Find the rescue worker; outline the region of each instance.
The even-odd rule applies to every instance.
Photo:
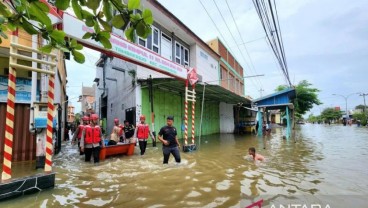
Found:
[[[135,129],[134,125],[130,124],[128,120],[124,120],[123,132],[122,137],[123,135],[123,142],[126,143],[130,143],[130,140],[135,137],[133,137],[134,135]],[[134,142],[133,140],[132,142]]]
[[[85,154],[85,160],[86,162],[90,162],[92,154],[93,154],[94,159],[94,163],[98,163],[99,161],[99,155],[101,147],[101,146],[104,147],[104,143],[102,139],[102,134],[100,126],[98,124],[98,119],[99,119],[97,114],[92,114],[90,118],[90,124],[85,126],[80,143],[81,149]]]
[[[181,162],[180,151],[179,152],[180,146],[180,144],[177,137],[177,131],[173,124],[174,119],[173,116],[168,116],[167,119],[167,125],[161,128],[159,133],[158,134],[158,138],[163,144],[163,155],[164,159],[163,160],[163,164],[168,164],[168,161],[171,153],[174,157],[176,162],[179,163]]]
[[[110,139],[108,143],[108,145],[115,145],[120,141],[120,137],[122,133],[122,129],[120,123],[119,125],[119,120],[120,119],[116,118],[114,120],[114,127],[113,127]]]
[[[76,139],[78,139],[78,146],[80,153],[80,155],[83,155],[83,151],[82,153],[80,146],[80,141],[82,137],[83,129],[84,131],[85,126],[89,124],[89,117],[87,116],[83,116],[82,119],[83,123],[79,125],[75,132],[74,133],[72,140],[72,144],[75,144],[76,143]]]
[[[150,134],[152,140],[154,141],[155,139],[152,133],[149,128],[149,125],[145,123],[146,118],[144,117],[146,116],[142,115],[140,117],[140,122],[141,123],[137,124],[134,134],[134,138],[137,138],[138,140],[141,152],[141,153],[139,154],[144,155],[146,149],[148,137],[149,137]]]

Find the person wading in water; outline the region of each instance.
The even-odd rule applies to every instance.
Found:
[[[80,156],[81,155],[85,154],[81,151],[80,140],[81,140],[83,131],[86,125],[87,126],[89,123],[89,117],[87,116],[83,116],[82,118],[83,124],[80,124],[74,133],[72,140],[72,144],[75,144],[77,138],[78,140],[78,147],[80,152]]]
[[[167,125],[161,128],[159,134],[158,132],[159,137],[158,138],[163,144],[163,149],[162,147],[164,159],[163,160],[163,164],[168,164],[170,154],[173,154],[174,157],[176,162],[179,163],[181,162],[180,151],[179,152],[180,147],[180,143],[178,141],[176,128],[173,125],[173,120],[174,120],[173,116],[168,116],[167,119]]]
[[[102,134],[100,126],[97,125],[99,119],[97,114],[92,114],[90,118],[90,122],[91,121],[89,125],[85,126],[80,143],[81,149],[81,151],[85,153],[85,160],[86,162],[90,162],[92,154],[93,154],[94,159],[94,163],[98,163],[99,161],[99,155],[101,147],[101,146],[104,147],[104,143],[102,140]]]
[[[149,125],[145,123],[145,119],[146,119],[144,115],[141,115],[140,118],[140,122],[141,123],[137,124],[134,135],[134,138],[137,138],[138,140],[141,152],[140,154],[144,156],[147,144],[148,137],[151,136],[152,140],[156,140],[155,139],[152,133],[149,128]]]

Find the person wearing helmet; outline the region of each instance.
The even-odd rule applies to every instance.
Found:
[[[179,152],[180,146],[180,144],[177,137],[177,131],[175,127],[173,125],[174,117],[172,116],[168,116],[167,119],[167,125],[161,128],[158,134],[159,135],[158,139],[162,142],[163,146],[162,150],[163,152],[163,164],[168,164],[169,158],[171,153],[174,157],[176,162],[179,163],[181,162],[180,151]]]
[[[123,129],[123,133],[122,135],[124,143],[130,143],[130,140],[135,137],[133,137],[134,135],[135,129],[134,125],[130,124],[128,120],[125,120],[124,123]],[[133,140],[132,142],[134,142]]]
[[[83,131],[82,136],[80,143],[81,149],[85,154],[85,160],[86,162],[90,162],[92,154],[93,154],[94,159],[94,163],[98,163],[99,161],[99,155],[101,147],[101,146],[104,147],[104,143],[102,138],[102,134],[100,126],[98,124],[99,119],[97,114],[92,114],[90,118],[90,124],[86,126],[85,127]]]
[[[144,115],[141,115],[140,118],[140,122],[141,123],[137,124],[134,134],[134,138],[137,138],[138,140],[141,152],[140,154],[143,155],[145,154],[146,146],[147,146],[147,142],[149,135],[151,136],[152,140],[156,140],[155,139],[152,133],[149,128],[149,125],[145,123],[145,119],[146,119]]]
[[[114,127],[113,127],[109,142],[108,141],[108,145],[115,145],[120,141],[120,137],[122,133],[122,129],[120,123],[119,125],[119,120],[120,119],[116,118],[114,120]]]
[[[83,123],[79,125],[75,132],[74,133],[72,140],[72,142],[73,146],[76,142],[76,139],[78,139],[78,146],[80,153],[80,155],[83,155],[83,151],[82,153],[80,146],[80,141],[82,137],[83,129],[84,131],[85,126],[89,124],[89,118],[88,116],[84,116],[83,115],[82,120]]]

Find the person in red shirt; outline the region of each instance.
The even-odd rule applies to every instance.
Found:
[[[86,125],[87,126],[89,123],[89,117],[87,116],[83,116],[82,118],[83,124],[80,124],[74,133],[72,140],[72,144],[75,144],[77,139],[78,139],[78,147],[80,151],[80,155],[83,155],[83,153],[80,149],[80,139],[81,141],[83,131]]]
[[[98,124],[98,119],[99,119],[97,114],[92,114],[90,118],[90,124],[86,126],[85,127],[83,131],[82,137],[80,141],[81,151],[85,153],[85,160],[86,162],[90,162],[92,154],[93,154],[94,159],[94,163],[98,163],[99,161],[99,155],[101,147],[101,146],[104,147],[104,144],[102,136],[102,132],[100,127]]]
[[[140,118],[140,122],[141,123],[137,124],[134,135],[134,138],[137,138],[138,140],[141,152],[140,154],[144,156],[147,144],[148,137],[151,136],[152,140],[155,140],[155,138],[149,128],[149,125],[145,123],[145,119],[146,119],[144,115],[141,115]]]

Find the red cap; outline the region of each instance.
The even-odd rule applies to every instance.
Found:
[[[140,115],[140,120],[145,120],[147,118],[143,115]]]
[[[84,121],[88,121],[89,119],[89,117],[87,116],[83,116],[82,119]]]
[[[115,117],[114,122],[119,122],[119,120],[120,119],[116,118]]]

